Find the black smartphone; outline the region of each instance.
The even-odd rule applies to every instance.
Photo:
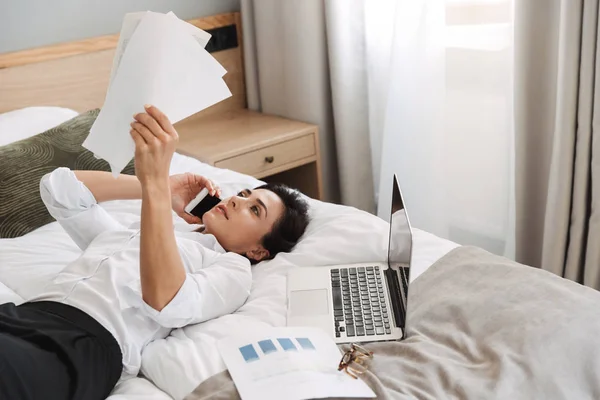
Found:
[[[197,195],[195,199],[190,202],[185,208],[185,212],[192,215],[202,218],[205,213],[209,211],[214,207],[222,201],[218,197],[209,195],[207,189],[205,188]]]

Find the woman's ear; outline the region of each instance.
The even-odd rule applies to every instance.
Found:
[[[257,247],[247,252],[246,253],[246,257],[255,261],[258,262],[268,258],[270,256],[270,252],[261,245],[258,245]]]

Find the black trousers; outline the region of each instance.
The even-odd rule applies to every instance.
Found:
[[[121,376],[122,368],[122,355],[118,343],[110,333],[89,315],[71,306],[53,302],[33,302],[16,306],[12,303],[0,304],[0,399],[13,400],[68,400],[102,400],[108,396]]]

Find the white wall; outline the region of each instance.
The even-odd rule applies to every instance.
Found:
[[[14,51],[119,32],[124,13],[148,10],[162,12],[172,11],[183,20],[240,10],[240,0],[96,0],[0,0],[0,53]]]

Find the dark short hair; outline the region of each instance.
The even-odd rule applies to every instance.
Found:
[[[304,233],[309,222],[308,209],[308,204],[301,196],[299,192],[288,187],[286,185],[274,183],[268,183],[255,189],[261,189],[268,190],[276,194],[283,202],[285,209],[283,215],[275,222],[271,231],[262,238],[262,246],[269,251],[269,256],[265,259],[272,259],[277,254],[281,252],[291,252]]]

